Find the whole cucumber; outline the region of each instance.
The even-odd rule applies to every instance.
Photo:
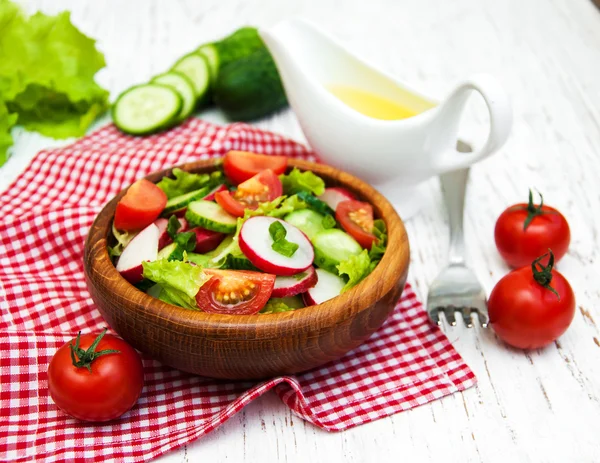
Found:
[[[226,66],[232,62],[249,55],[257,51],[266,48],[258,33],[258,30],[254,27],[242,27],[214,44],[218,55],[219,63],[219,70]]]
[[[287,99],[274,61],[267,49],[263,48],[247,56],[238,59],[221,68],[215,84],[214,93],[215,102],[224,112],[229,119],[240,121],[249,121],[267,116],[287,105]]]

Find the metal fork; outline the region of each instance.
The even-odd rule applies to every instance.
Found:
[[[466,186],[469,173],[469,168],[446,173],[440,176],[443,193],[449,216],[450,234],[449,265],[443,269],[430,286],[427,299],[427,310],[429,317],[434,324],[441,325],[439,313],[443,311],[447,321],[452,326],[456,326],[455,311],[460,312],[467,328],[473,326],[471,315],[473,312],[477,313],[479,321],[482,327],[487,327],[489,322],[486,296],[484,290],[473,271],[466,266],[465,259],[465,248],[463,232],[463,217]]]

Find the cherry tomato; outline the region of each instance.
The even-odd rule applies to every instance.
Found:
[[[575,298],[570,284],[559,272],[553,271],[554,257],[550,251],[547,267],[540,262],[549,256],[546,254],[536,259],[531,265],[513,271],[502,278],[493,289],[488,302],[490,323],[497,335],[508,344],[521,349],[532,349],[542,347],[554,341],[566,331],[573,319],[575,311]]]
[[[164,208],[167,202],[167,196],[160,188],[153,183],[144,179],[140,179],[130,186],[125,195],[121,198],[116,207],[114,222],[115,227],[120,230],[138,230],[144,228],[156,220]]]
[[[272,170],[268,169],[241,183],[234,192],[222,191],[215,193],[215,199],[218,204],[230,214],[236,217],[244,217],[244,209],[256,209],[260,203],[271,201],[282,195],[283,190],[281,182],[278,176]]]
[[[530,190],[528,204],[516,204],[506,209],[497,220],[495,228],[495,240],[497,249],[503,258],[511,267],[516,268],[528,265],[538,256],[546,252],[548,248],[553,250],[557,262],[567,253],[570,242],[570,228],[565,218],[558,210],[543,204],[543,198],[540,193],[541,202],[538,206],[534,205],[532,193]]]
[[[233,183],[238,184],[247,180],[266,169],[270,169],[277,175],[284,173],[287,166],[287,158],[283,156],[271,156],[242,151],[230,151],[225,155],[223,168],[226,175]]]
[[[378,240],[372,232],[374,226],[373,211],[372,206],[368,203],[352,200],[347,200],[339,203],[335,211],[336,219],[341,225],[344,230],[348,233],[365,249],[371,249],[373,243]]]
[[[111,420],[117,418],[133,407],[140,395],[144,383],[142,363],[138,353],[124,341],[112,335],[105,335],[106,329],[98,336],[92,334],[78,335],[76,339],[60,347],[51,360],[48,369],[48,386],[51,397],[57,406],[69,415],[81,420],[98,422]]]
[[[210,280],[203,285],[196,296],[198,307],[205,312],[227,314],[254,314],[258,312],[264,307],[271,295],[275,281],[275,275],[252,271],[236,271],[205,269],[205,273],[211,276]]]

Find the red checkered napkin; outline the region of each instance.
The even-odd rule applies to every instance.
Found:
[[[422,306],[409,285],[391,318],[369,341],[340,360],[304,374],[274,378],[262,383],[217,381],[180,372],[144,357],[146,384],[138,404],[114,423],[94,425],[77,422],[59,411],[48,396],[46,367],[53,353],[79,331],[98,332],[106,325],[87,292],[82,263],[84,241],[90,224],[103,205],[122,188],[150,172],[176,164],[225,153],[230,148],[313,159],[311,153],[297,143],[243,124],[220,127],[194,119],[170,132],[144,138],[127,137],[109,125],[68,147],[40,152],[28,168],[0,198],[0,415],[0,458],[4,461],[71,461],[75,459],[133,461],[145,461],[210,432],[256,398],[272,388],[298,416],[328,431],[340,431],[413,407],[474,385],[475,377],[438,328],[429,324]]]

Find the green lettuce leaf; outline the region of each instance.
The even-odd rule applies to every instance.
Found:
[[[9,112],[2,100],[0,100],[0,167],[4,164],[8,158],[8,148],[14,143],[11,135],[11,129],[17,119],[17,115]]]
[[[140,231],[131,232],[123,231],[117,229],[114,225],[114,220],[112,226],[112,234],[115,238],[116,242],[114,246],[109,246],[108,249],[109,255],[112,257],[120,256],[125,248],[129,243]]]
[[[302,192],[311,193],[318,196],[324,193],[325,187],[325,181],[310,171],[305,171],[303,172],[296,168],[295,168],[288,174],[283,174],[279,176],[282,183],[284,194],[291,195]]]
[[[360,254],[351,256],[350,258],[340,263],[337,267],[339,274],[343,278],[347,279],[347,281],[341,292],[343,293],[355,286],[371,273],[372,269],[368,251],[365,249]]]
[[[178,168],[174,168],[172,174],[174,178],[164,177],[156,185],[163,190],[169,199],[178,196],[206,187],[212,187],[216,186],[224,181],[224,177],[222,171],[215,171],[210,174],[197,174],[184,171]]]
[[[387,229],[384,221],[380,219],[376,219],[374,222],[374,225],[372,233],[376,236],[377,240],[378,241],[374,242],[369,252],[369,256],[372,262],[372,268],[374,268],[381,259],[386,249],[387,245]]]
[[[305,307],[303,302],[301,298],[297,296],[291,296],[293,297],[277,298],[270,298],[265,306],[259,313],[264,314],[277,313],[296,310],[296,309]]]
[[[26,128],[56,138],[63,138],[83,135],[94,119],[108,108],[108,93],[93,80],[96,72],[105,66],[104,55],[96,50],[95,41],[82,33],[71,23],[70,15],[67,11],[52,17],[39,12],[28,19],[17,6],[8,0],[0,0],[0,93],[10,111],[18,114],[18,123]]]
[[[153,262],[143,262],[143,276],[148,279],[160,285],[162,289],[159,297],[164,301],[163,296],[169,300],[167,302],[186,308],[193,309],[198,309],[195,298],[200,288],[210,277],[203,272],[202,268],[191,264],[189,262],[175,261],[169,261],[165,259],[161,259]]]

